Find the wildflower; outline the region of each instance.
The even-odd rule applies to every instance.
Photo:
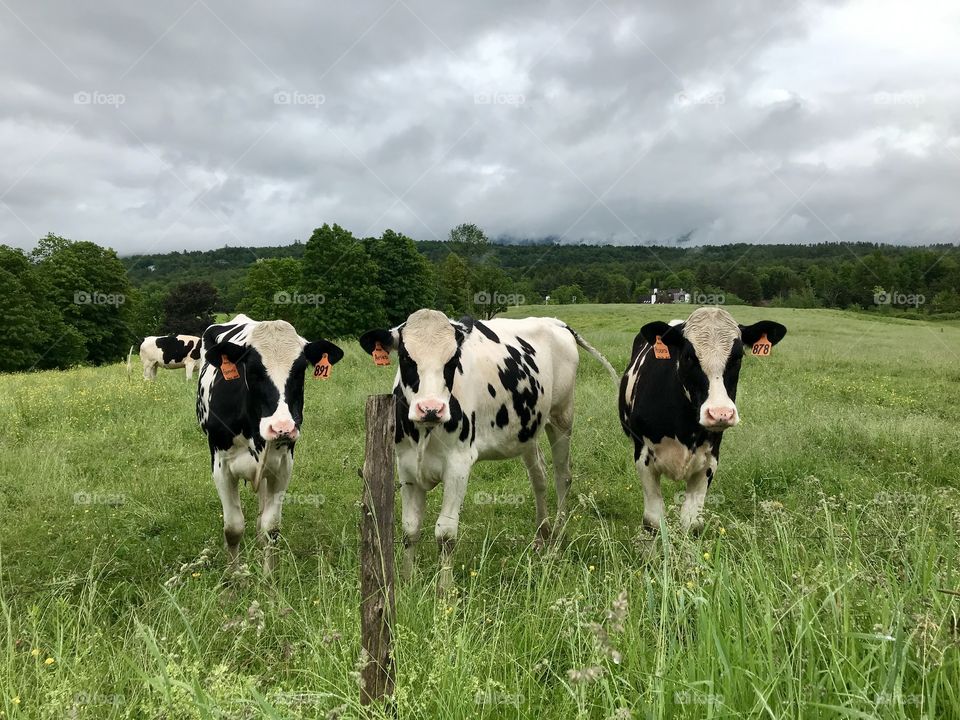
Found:
[[[194,572],[190,575],[194,578],[199,578],[201,575],[201,573],[199,572]]]
[[[45,665],[49,666],[54,664],[55,663],[55,659],[51,657],[47,657],[44,662]]]
[[[472,577],[476,577],[478,574],[479,573],[475,570],[471,570],[470,572],[470,576]]]
[[[709,552],[704,552],[703,554],[703,558],[708,561],[711,559],[711,553]]]
[[[14,705],[18,705],[22,702],[19,695],[12,697],[12,701]]]
[[[35,648],[31,650],[31,655],[34,657],[38,657],[40,653],[40,649],[39,648]]]
[[[722,536],[726,535],[726,531],[727,532],[725,528],[721,526],[719,529],[719,534]]]
[[[592,572],[595,570],[595,566],[593,565],[589,565],[588,569],[591,573]]]
[[[694,588],[694,584],[693,581],[687,581],[686,583],[686,587],[689,589],[693,589]]]

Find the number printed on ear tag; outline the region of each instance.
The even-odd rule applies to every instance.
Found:
[[[240,376],[237,367],[226,355],[222,355],[220,368],[223,378],[228,381],[238,379]]]
[[[313,375],[315,379],[324,380],[329,379],[331,372],[332,366],[328,358],[328,354],[324,353],[319,362],[316,363]]]
[[[385,350],[383,348],[380,342],[376,342],[375,347],[371,354],[372,354],[376,366],[386,366],[390,365],[389,353]]]
[[[762,334],[759,340],[752,345],[752,355],[765,357],[770,355],[772,351],[772,345],[765,334]]]
[[[657,336],[654,345],[654,354],[657,359],[670,359],[670,353],[667,345],[662,342],[661,336]]]

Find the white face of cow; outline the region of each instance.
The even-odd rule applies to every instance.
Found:
[[[304,378],[306,370],[326,355],[331,365],[337,362],[344,356],[342,350],[332,343],[324,340],[309,342],[300,337],[292,325],[282,320],[254,323],[243,346],[225,340],[207,349],[206,358],[209,363],[220,367],[225,389],[233,388],[242,395],[242,411],[266,441],[295,442],[299,436],[303,415]],[[234,379],[227,379],[224,370],[224,358],[236,367]]]
[[[466,327],[449,319],[444,313],[424,308],[411,314],[405,323],[394,329],[370,331],[359,340],[367,352],[373,351],[375,341],[385,350],[396,350],[399,364],[398,387],[408,407],[408,417],[413,423],[432,425],[448,422],[451,418],[451,395],[455,373],[460,364],[460,347],[468,331]]]
[[[699,423],[709,430],[723,430],[739,423],[739,414],[734,400],[741,359],[743,354],[739,325],[727,312],[718,308],[701,308],[694,311],[683,326],[683,334],[692,347],[707,385],[706,395],[699,408]],[[682,354],[678,362],[684,362]]]

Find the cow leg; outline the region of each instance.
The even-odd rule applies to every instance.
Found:
[[[538,545],[548,540],[550,536],[550,525],[547,514],[546,493],[547,478],[542,450],[534,439],[529,450],[523,457],[524,461],[534,494],[536,511],[536,532]]]
[[[416,545],[419,542],[426,501],[426,490],[418,485],[413,477],[405,477],[402,468],[400,474],[404,556],[402,570],[402,578],[410,581],[414,572],[417,552]]]
[[[715,462],[710,467],[693,475],[687,480],[684,501],[680,511],[681,527],[686,531],[695,534],[699,533],[703,527],[702,511],[711,478],[715,470]]]
[[[551,447],[557,500],[557,507],[556,522],[557,526],[561,526],[565,520],[566,496],[572,484],[572,476],[570,458],[570,447],[572,427],[563,428],[552,423],[547,425],[546,430]]]
[[[453,580],[452,558],[458,535],[459,516],[466,493],[470,464],[466,462],[449,462],[443,476],[443,495],[441,508],[435,529],[435,535],[440,551],[440,573],[438,581],[438,591],[443,592],[451,587]]]
[[[258,540],[264,549],[263,571],[265,576],[271,575],[276,566],[277,558],[277,547],[279,543],[282,505],[292,472],[292,458],[287,450],[275,450],[272,452],[283,452],[283,458],[275,476],[269,476],[264,478],[259,488],[259,504],[260,512],[257,525],[258,535]]]
[[[236,568],[238,562],[239,544],[244,531],[244,521],[240,498],[237,478],[232,476],[223,465],[220,458],[214,458],[213,478],[221,501],[224,524],[224,536],[226,548],[228,555],[228,566],[231,570]]]
[[[189,382],[192,378],[194,367],[194,363],[188,358],[185,364],[186,378]]]
[[[153,380],[156,378],[157,370],[157,364],[151,361],[143,361],[143,375],[145,380]]]
[[[643,523],[647,530],[658,531],[664,515],[664,505],[660,482],[660,473],[655,470],[646,448],[642,448],[636,460],[637,473],[643,490],[644,500]]]

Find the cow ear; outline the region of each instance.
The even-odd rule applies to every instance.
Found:
[[[205,358],[208,363],[215,366],[220,366],[223,356],[226,356],[229,361],[235,364],[239,362],[250,348],[227,341],[223,341],[207,349],[205,353]]]
[[[331,365],[335,364],[343,358],[344,354],[343,350],[338,346],[331,342],[322,339],[317,341],[309,342],[304,346],[304,354],[310,364],[315,365],[321,360],[325,353]]]
[[[369,355],[376,349],[376,345],[379,343],[382,349],[389,352],[395,349],[398,334],[396,329],[375,329],[368,331],[359,337],[359,342],[365,353]]]
[[[662,342],[669,346],[677,346],[683,343],[683,323],[677,325],[673,325],[660,321],[655,321],[645,325],[641,328],[640,333],[645,341],[652,346],[655,343],[658,336],[661,338]]]
[[[760,321],[751,325],[747,326],[740,325],[741,336],[743,344],[747,346],[751,346],[756,343],[764,334],[773,346],[783,339],[787,332],[786,327],[779,323],[771,321]]]

